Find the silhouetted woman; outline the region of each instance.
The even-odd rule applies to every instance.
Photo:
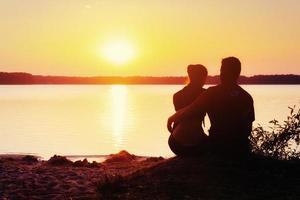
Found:
[[[202,125],[204,120],[205,112],[200,112],[184,120],[179,123],[174,125],[174,128],[170,136],[168,141],[170,149],[178,156],[185,156],[198,154],[204,146],[207,140],[208,136],[204,133]],[[191,104],[201,93],[205,91],[203,87],[207,77],[207,69],[202,65],[198,64],[196,65],[189,65],[187,69],[188,74],[189,78],[189,83],[181,90],[174,94],[173,99],[173,103],[176,111],[177,111]]]

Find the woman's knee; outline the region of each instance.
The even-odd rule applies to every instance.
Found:
[[[168,143],[169,147],[174,154],[178,156],[183,156],[185,154],[184,149],[184,147],[183,147],[175,141],[175,139],[171,136],[173,135],[171,135],[168,140]]]

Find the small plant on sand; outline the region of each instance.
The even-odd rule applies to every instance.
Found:
[[[250,139],[252,145],[252,149],[254,153],[270,157],[277,159],[291,160],[292,159],[300,159],[300,108],[297,109],[295,105],[294,107],[289,107],[290,113],[286,120],[281,124],[275,119],[269,122],[270,126],[267,131],[263,126],[259,125],[253,129]]]

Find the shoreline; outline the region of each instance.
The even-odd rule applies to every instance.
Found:
[[[137,76],[139,75],[131,76],[68,76],[46,75],[34,75],[30,73],[22,72],[0,72],[0,84],[185,84],[187,80],[187,76]],[[274,74],[272,75],[255,75],[249,76],[241,75],[238,83],[242,84],[300,84],[300,75],[296,74]],[[208,75],[206,82],[208,84],[217,84],[221,81],[219,75]]]

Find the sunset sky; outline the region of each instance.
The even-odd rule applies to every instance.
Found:
[[[220,62],[222,58],[233,55],[239,57],[242,62],[242,74],[246,75],[263,74],[300,74],[300,0],[253,0],[249,1],[231,0],[115,0],[0,0],[0,71],[21,71],[36,74],[93,76],[104,75],[149,75],[154,76],[185,75],[186,65],[193,63],[201,63],[208,67],[209,74],[214,75],[219,73]]]

